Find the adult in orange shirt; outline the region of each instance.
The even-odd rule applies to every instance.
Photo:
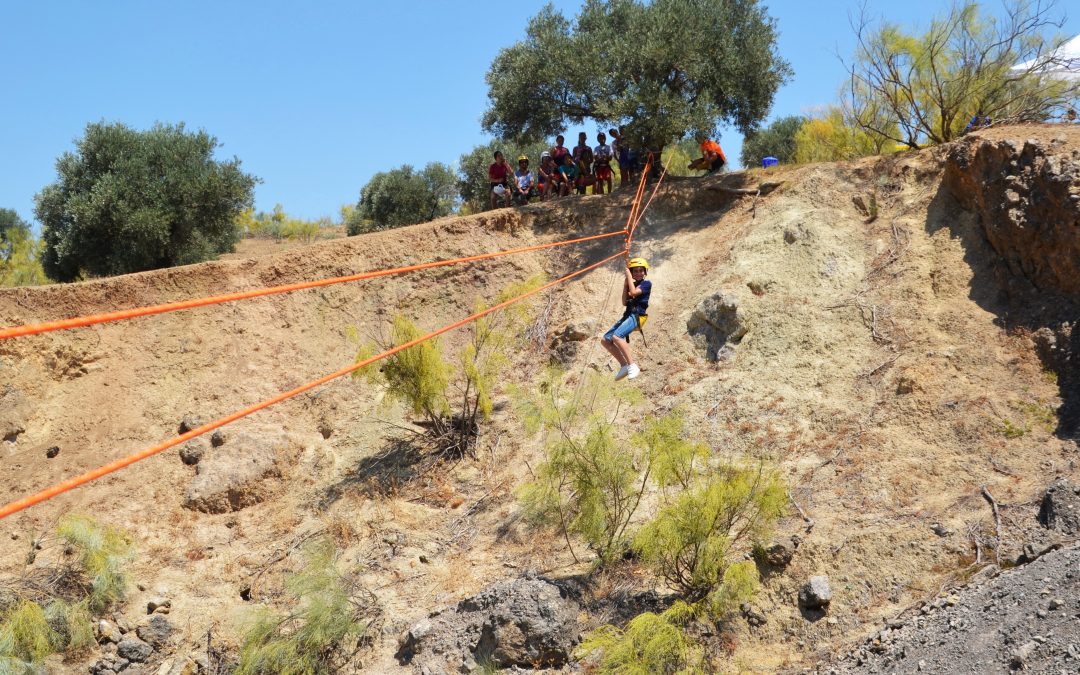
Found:
[[[720,170],[726,163],[726,158],[719,144],[711,139],[703,138],[700,146],[702,154],[702,158],[701,163],[708,173],[713,173]]]

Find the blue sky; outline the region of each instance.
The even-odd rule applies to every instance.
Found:
[[[340,205],[357,201],[359,190],[374,173],[408,163],[418,167],[437,160],[456,167],[459,156],[487,139],[478,125],[488,99],[484,76],[497,51],[521,39],[527,19],[540,9],[540,3],[346,1],[308,2],[229,0],[179,2],[52,0],[33,2],[0,0],[0,92],[0,208],[14,208],[24,219],[33,220],[33,195],[55,178],[55,160],[81,136],[87,123],[103,120],[145,129],[158,121],[205,129],[220,141],[219,157],[239,156],[245,170],[263,179],[256,189],[256,207],[266,211],[281,202],[290,214],[308,218],[336,214]],[[794,66],[795,78],[778,93],[770,119],[814,109],[833,100],[845,74],[836,54],[849,55],[854,47],[848,17],[856,2],[781,0],[765,3],[778,22],[780,53]],[[926,0],[884,3],[870,0],[871,14],[923,28],[943,2]],[[726,131],[720,140],[730,158],[736,158],[742,141],[735,131]],[[554,5],[568,16],[576,15],[580,0],[555,0]],[[1064,33],[1080,33],[1080,21],[1070,16]],[[594,124],[583,127],[593,137]]]

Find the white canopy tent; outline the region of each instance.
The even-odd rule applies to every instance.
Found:
[[[1043,57],[1044,65],[1036,69],[1040,74],[1058,79],[1080,82],[1080,35],[1077,35],[1052,52],[1049,58]],[[1013,66],[1011,70],[1015,72],[1022,72],[1030,70],[1038,64],[1041,59],[1034,59]]]

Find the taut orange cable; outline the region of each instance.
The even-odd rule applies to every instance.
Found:
[[[625,250],[629,253],[633,230],[642,207],[642,200],[644,195],[648,173],[650,171],[652,162],[652,154],[650,153],[642,172],[632,205],[630,215],[627,222],[626,229],[627,236],[625,242]]]
[[[452,259],[311,281],[180,301],[87,316],[0,329],[0,339],[31,335],[163,313],[245,299],[391,275],[486,259],[596,240],[626,234],[624,230],[568,240]]]
[[[19,500],[7,504],[0,509],[0,519],[75,488],[217,428],[357,370],[370,364],[468,323],[602,265],[623,255],[621,252],[572,273],[463,319],[376,355],[352,364],[293,389],[194,429],[174,438],[74,477]]]
[[[667,169],[665,166],[658,180],[652,191],[648,200],[638,213],[637,218],[633,221],[632,225],[628,225],[629,230],[627,236],[627,248],[628,250],[639,223],[645,211],[651,204],[656,195],[663,180],[666,175]]]

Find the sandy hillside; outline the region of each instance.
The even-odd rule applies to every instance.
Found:
[[[629,427],[650,414],[680,407],[694,432],[718,453],[775,461],[789,482],[793,506],[780,530],[803,537],[789,569],[768,579],[754,604],[769,617],[764,627],[739,626],[732,666],[764,672],[806,666],[869,633],[882,620],[931,595],[974,561],[970,531],[994,527],[982,485],[1006,507],[1028,503],[1057,475],[1075,475],[1076,445],[1054,434],[1054,412],[1061,403],[1057,381],[1044,370],[1025,331],[1012,327],[995,279],[996,259],[972,214],[960,209],[941,184],[944,152],[931,150],[856,161],[665,181],[639,229],[634,253],[649,258],[654,285],[646,348],[634,337],[644,374],[634,382],[647,401],[622,415]],[[204,514],[182,506],[193,473],[172,449],[1,522],[0,572],[19,575],[31,541],[68,511],[88,514],[131,532],[139,550],[127,612],[162,592],[172,599],[171,621],[183,631],[176,652],[204,650],[208,628],[224,646],[233,643],[253,604],[279,601],[281,576],[301,540],[328,531],[343,550],[341,562],[379,601],[376,640],[360,659],[373,673],[394,671],[398,636],[428,612],[530,569],[555,577],[584,573],[556,536],[537,536],[522,525],[513,493],[543,455],[537,439],[526,434],[504,390],[474,458],[411,472],[409,457],[394,451],[414,419],[399,407],[385,405],[380,387],[343,378],[226,427],[225,434],[281,438],[282,470],[265,501],[232,513]],[[0,446],[0,495],[11,500],[175,435],[185,414],[211,420],[347,365],[357,352],[355,337],[379,335],[399,310],[430,330],[470,313],[477,298],[489,300],[509,283],[543,271],[553,278],[616,252],[617,239],[586,245],[0,342],[1,381],[33,403],[23,431]],[[0,325],[12,325],[516,247],[622,228],[629,210],[628,189],[615,194],[487,213],[238,259],[69,285],[0,291]],[[597,335],[618,317],[618,269],[611,263],[537,300],[548,340],[569,323]],[[748,332],[715,363],[687,332],[687,320],[702,300],[719,292],[735,297]],[[829,621],[807,621],[793,601],[799,585],[811,574],[828,574],[835,592]],[[531,387],[549,359],[545,343],[520,353],[502,383]],[[588,368],[614,373],[606,353],[587,341],[568,366],[571,385]],[[783,183],[761,197],[733,196],[715,188],[754,186],[762,179]],[[1003,138],[1063,134],[1059,128],[986,130]],[[604,583],[646,589],[656,585],[640,573]],[[873,195],[879,213],[872,220],[852,202]],[[1070,130],[1063,152],[1080,152],[1080,131]],[[452,352],[462,341],[460,331],[443,339]],[[82,663],[55,666],[85,673]]]

